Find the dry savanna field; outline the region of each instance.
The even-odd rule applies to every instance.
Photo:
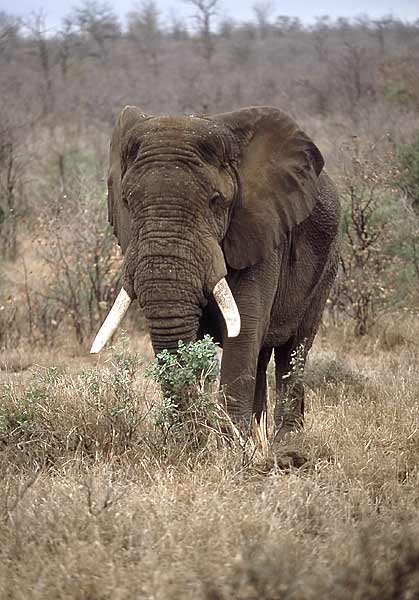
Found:
[[[419,22],[403,22],[396,17],[344,19],[321,17],[311,24],[280,15],[270,2],[256,2],[253,22],[239,23],[224,16],[222,0],[188,0],[194,26],[173,14],[168,20],[152,0],[134,7],[123,24],[109,5],[84,1],[73,8],[60,26],[51,32],[45,12],[21,19],[0,10],[0,600],[193,600],[413,600],[419,598],[419,243]],[[272,445],[272,419],[268,418],[268,439],[225,437],[226,418],[217,402],[210,342],[191,358],[198,376],[192,383],[185,364],[169,372],[171,383],[188,398],[190,409],[179,422],[157,384],[163,377],[153,360],[142,313],[133,305],[118,336],[98,357],[89,355],[90,344],[119,290],[122,261],[106,217],[106,180],[109,140],[116,117],[126,104],[138,105],[148,114],[214,114],[254,105],[272,105],[286,110],[315,141],[338,188],[342,206],[341,267],[305,370],[306,402],[305,428]],[[271,405],[274,385],[271,366],[268,375]],[[198,368],[203,355],[210,359],[201,375]]]
[[[305,431],[289,435],[282,443],[283,456],[291,456],[289,469],[284,460],[277,466],[237,445],[230,447],[212,434],[197,448],[188,436],[166,434],[157,426],[152,411],[162,403],[157,391],[142,375],[141,364],[148,361],[148,348],[121,351],[110,350],[96,365],[86,356],[71,357],[39,354],[40,366],[28,349],[2,356],[1,460],[0,589],[2,598],[195,598],[218,599],[417,598],[419,587],[418,459],[419,453],[419,390],[417,324],[390,323],[361,342],[341,329],[323,329],[313,350],[307,372],[307,417]]]

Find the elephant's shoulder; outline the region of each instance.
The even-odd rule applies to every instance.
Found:
[[[340,205],[336,187],[331,179],[326,173],[322,173],[319,178],[320,179],[319,194],[318,200],[311,214],[298,228],[298,238],[302,241],[307,242],[316,249],[317,252],[324,253],[328,253],[333,242],[337,240],[340,228]]]
[[[338,234],[341,212],[339,198],[337,188],[332,180],[326,172],[322,172],[319,178],[320,184],[318,201],[312,214],[314,222],[317,222],[332,233]]]
[[[338,193],[336,186],[333,181],[327,173],[328,172],[323,171],[319,177],[319,203],[327,210],[335,214],[339,217],[340,215],[340,205]]]

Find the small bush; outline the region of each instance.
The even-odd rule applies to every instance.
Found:
[[[393,314],[387,315],[377,323],[372,332],[376,338],[378,347],[388,352],[397,348],[400,349],[403,347],[414,348],[417,346],[417,337],[418,331],[417,322],[417,318],[415,314],[410,314],[409,311],[404,311],[403,315]]]
[[[366,376],[357,369],[350,367],[347,362],[338,356],[333,352],[318,352],[310,356],[306,366],[304,379],[307,386],[313,390],[328,386],[337,386],[342,385],[354,388],[359,392],[364,388],[366,380]]]
[[[343,174],[338,180],[343,212],[342,225],[341,269],[331,301],[354,322],[356,335],[362,336],[367,334],[376,321],[379,314],[386,310],[393,300],[393,271],[399,267],[396,256],[389,252],[394,239],[394,232],[391,225],[394,221],[397,205],[393,202],[392,187],[394,173],[391,167],[392,155],[381,157],[375,144],[366,144],[356,138],[345,148],[343,154]]]
[[[186,436],[192,444],[200,446],[208,441],[208,433],[215,429],[219,431],[224,417],[214,389],[214,384],[219,374],[219,366],[216,356],[217,348],[209,335],[193,343],[185,344],[180,340],[176,352],[161,351],[146,371],[146,376],[150,377],[161,386],[163,397],[162,404],[153,408],[152,417],[154,425],[162,430],[166,437],[171,432],[180,437]]]
[[[28,384],[19,387],[9,381],[0,388],[0,445],[3,449],[0,462],[33,468],[42,465],[58,465],[71,459],[85,460],[121,456],[128,450],[140,444],[145,431],[141,425],[145,418],[141,397],[135,383],[136,372],[140,363],[138,356],[126,354],[118,345],[107,367],[82,370],[76,377],[57,367],[35,370]]]

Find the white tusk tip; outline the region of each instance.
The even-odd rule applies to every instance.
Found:
[[[102,347],[95,343],[94,342],[90,350],[90,354],[98,354],[102,349]]]
[[[241,323],[240,322],[236,323],[236,321],[233,325],[227,326],[227,333],[229,338],[237,337],[239,335],[241,327]]]
[[[235,301],[231,291],[225,278],[222,278],[216,285],[213,290],[213,295],[220,310],[224,318],[227,330],[227,335],[229,338],[236,337],[239,335],[241,327],[240,315]]]
[[[96,354],[100,352],[111,338],[122,320],[131,303],[131,299],[126,291],[122,287],[109,313],[101,327],[92,345],[90,352],[92,354]]]

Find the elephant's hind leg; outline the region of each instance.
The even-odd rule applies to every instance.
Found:
[[[266,371],[272,352],[272,347],[262,347],[259,354],[257,366],[254,401],[253,402],[253,413],[259,423],[262,412],[267,410],[267,384]]]
[[[285,433],[302,427],[304,418],[304,387],[302,378],[302,374],[306,357],[306,352],[304,348],[296,343],[295,338],[292,338],[288,343],[283,346],[275,348],[275,368],[276,390],[276,402],[274,415],[275,427],[277,432]]]

